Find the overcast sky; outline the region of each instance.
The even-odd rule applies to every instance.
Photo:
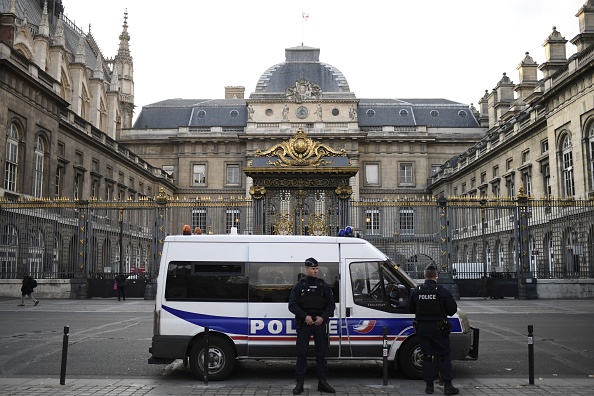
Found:
[[[320,61],[338,68],[345,76],[353,93],[359,98],[444,98],[467,104],[476,104],[486,90],[493,90],[505,71],[514,83],[518,83],[517,67],[527,51],[539,65],[544,62],[544,42],[554,27],[569,41],[580,31],[576,14],[586,0],[371,0],[363,1],[341,0],[306,0],[298,1],[260,0],[245,1],[141,0],[103,0],[98,3],[76,0],[63,0],[66,15],[87,33],[89,26],[105,57],[113,57],[117,52],[124,13],[127,9],[131,52],[134,63],[136,118],[142,106],[171,98],[198,99],[223,99],[225,86],[244,86],[248,98],[262,73],[271,66],[284,61],[284,48],[302,45],[320,48]],[[575,53],[575,46],[567,42],[567,57]],[[310,16],[305,23],[302,17],[304,12]]]

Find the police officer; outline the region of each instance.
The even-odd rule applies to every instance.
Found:
[[[335,303],[332,292],[328,284],[318,277],[318,261],[312,257],[305,260],[305,276],[292,287],[288,307],[295,316],[297,333],[297,358],[295,367],[296,385],[293,391],[294,396],[300,394],[304,391],[304,380],[307,368],[307,355],[310,337],[313,335],[315,346],[316,364],[318,380],[318,392],[335,393],[334,389],[327,382],[328,371],[326,359],[326,354],[329,344],[328,329],[329,317],[333,316],[335,308]]]
[[[435,265],[428,265],[424,272],[425,283],[411,290],[409,312],[415,314],[415,331],[420,339],[420,345],[423,356],[422,363],[427,394],[432,394],[434,390],[434,359],[438,359],[440,372],[444,385],[444,394],[449,395],[459,394],[459,389],[452,385],[452,367],[450,355],[450,347],[449,334],[451,326],[446,317],[451,316],[457,312],[457,304],[451,293],[436,282],[438,275]]]

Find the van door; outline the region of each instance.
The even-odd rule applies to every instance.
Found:
[[[382,358],[383,334],[383,328],[386,327],[389,344],[395,340],[403,340],[413,332],[412,325],[413,315],[408,313],[408,298],[411,285],[406,280],[398,278],[398,274],[387,262],[375,260],[346,259],[345,263],[347,284],[351,284],[350,290],[345,290],[345,316],[341,328],[342,336],[348,346],[348,352],[342,356],[373,358],[378,359]]]
[[[336,303],[335,317],[330,319],[331,342],[327,357],[339,357],[340,343],[337,327],[337,316],[340,311],[340,303],[338,283],[339,275],[338,244],[325,244],[288,242],[290,243],[250,243],[249,262],[249,285],[248,308],[249,323],[248,342],[248,357],[253,358],[295,358],[296,330],[294,316],[288,309],[288,303],[291,290],[304,273],[304,262],[306,258],[315,257],[319,264],[318,277],[331,285]],[[313,354],[313,339],[311,345]]]

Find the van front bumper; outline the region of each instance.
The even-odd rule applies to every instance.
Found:
[[[192,337],[188,336],[152,336],[152,344],[148,351],[152,355],[147,362],[150,364],[168,364],[177,359],[185,359],[187,348]]]
[[[450,342],[451,360],[478,360],[479,342],[479,336],[480,332],[478,328],[470,327],[471,331],[464,333],[456,333],[450,334]]]

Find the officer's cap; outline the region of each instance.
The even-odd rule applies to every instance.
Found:
[[[305,266],[308,267],[314,267],[314,268],[318,267],[318,263],[316,259],[312,257],[311,257],[305,260]]]
[[[430,264],[426,266],[425,271],[433,271],[437,272],[437,268],[432,264]]]

